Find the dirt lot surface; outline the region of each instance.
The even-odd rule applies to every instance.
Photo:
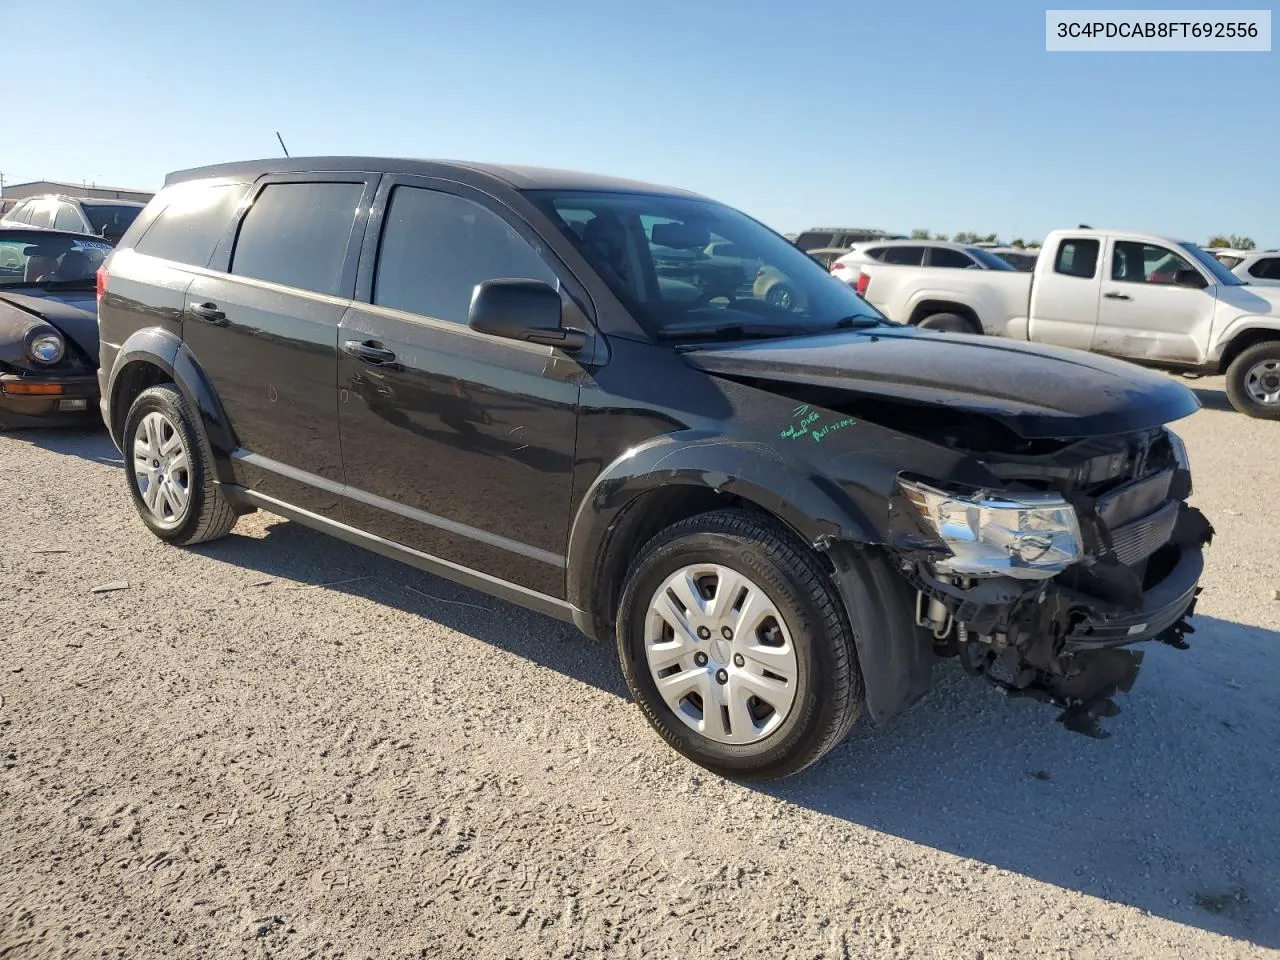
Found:
[[[846,743],[804,776],[762,789],[726,782],[693,767],[663,746],[626,699],[611,653],[564,627],[262,514],[245,518],[227,540],[186,551],[160,545],[132,514],[117,453],[103,433],[25,433],[0,436],[0,957],[946,957],[1280,957],[1280,476],[1280,424],[1250,421],[1227,410],[1215,383],[1202,381],[1206,409],[1181,425],[1195,469],[1198,502],[1218,528],[1191,651],[1155,648],[1105,743],[1066,733],[1048,707],[1006,700],[945,664],[927,701],[885,729],[861,722]],[[115,580],[128,589],[92,593]]]

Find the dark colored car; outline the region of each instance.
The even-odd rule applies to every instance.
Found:
[[[4,213],[0,227],[31,227],[97,235],[113,244],[121,238],[145,205],[135,201],[107,199],[95,199],[55,195],[47,195],[23,200]]]
[[[110,250],[110,244],[100,238],[64,232],[0,227],[0,428],[96,422],[98,414],[98,332],[95,300],[96,272]]]
[[[127,462],[127,486],[143,521],[164,541],[188,545],[226,535],[240,514],[260,508],[579,626],[588,635],[615,643],[629,688],[651,723],[675,749],[723,774],[776,778],[804,768],[841,740],[864,707],[880,722],[909,706],[929,688],[933,660],[947,656],[1004,690],[1057,703],[1068,726],[1091,733],[1138,673],[1140,640],[1184,644],[1211,527],[1187,502],[1191,480],[1183,445],[1164,424],[1197,410],[1195,396],[1170,378],[1086,353],[895,326],[785,239],[731,208],[682,191],[564,171],[370,158],[297,158],[217,166],[175,174],[108,259],[100,302],[102,414]],[[784,307],[739,290],[670,300],[654,266],[655,248],[704,250],[719,237],[787,279],[799,293]]]

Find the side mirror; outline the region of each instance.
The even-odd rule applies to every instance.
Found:
[[[1173,281],[1175,285],[1183,286],[1198,289],[1203,289],[1208,286],[1208,282],[1199,271],[1192,269],[1178,269],[1174,275]]]
[[[583,348],[587,338],[582,330],[562,326],[562,306],[560,294],[545,282],[525,279],[498,279],[481,282],[474,287],[469,313],[469,327],[479,332],[525,342],[553,346],[572,352]]]

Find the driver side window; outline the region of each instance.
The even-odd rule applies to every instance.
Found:
[[[1174,285],[1178,271],[1195,270],[1183,257],[1162,246],[1130,241],[1116,241],[1113,253],[1111,277],[1112,281]]]

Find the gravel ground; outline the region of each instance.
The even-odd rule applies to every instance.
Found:
[[[1206,409],[1181,425],[1196,471],[1197,501],[1218,527],[1191,651],[1155,648],[1105,743],[1066,733],[1047,707],[1003,698],[942,664],[930,698],[886,729],[860,723],[847,742],[806,775],[763,789],[722,781],[666,750],[626,699],[611,653],[562,626],[260,513],[244,519],[229,539],[187,551],[161,546],[133,516],[116,452],[102,433],[24,432],[0,440],[0,957],[589,957],[1280,957],[1280,711],[1278,525],[1280,521],[1280,424],[1250,421],[1227,410],[1217,382],[1201,381]],[[92,587],[125,580],[129,589],[93,594]]]

